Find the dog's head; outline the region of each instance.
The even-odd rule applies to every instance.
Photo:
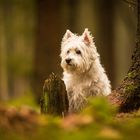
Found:
[[[77,36],[77,35],[72,33],[71,31],[67,30],[62,40],[61,49],[61,53],[60,55],[62,60],[61,61],[61,65],[64,71],[66,71],[72,73],[82,73],[88,70],[90,67],[93,61],[94,60],[98,57],[95,45],[94,46],[93,38],[88,30],[89,29],[85,29],[85,30],[81,36]]]

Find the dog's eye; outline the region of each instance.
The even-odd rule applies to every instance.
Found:
[[[70,51],[68,49],[67,53],[68,55]]]
[[[76,54],[81,54],[81,51],[80,50],[76,50]]]

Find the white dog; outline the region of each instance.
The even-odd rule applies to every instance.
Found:
[[[87,102],[87,98],[91,96],[102,95],[109,95],[111,92],[111,86],[105,71],[100,62],[100,58],[93,41],[93,38],[87,28],[84,32],[81,36],[78,36],[67,30],[62,40],[61,49],[61,54],[60,54],[62,61],[61,60],[61,65],[64,71],[63,74],[63,79],[66,86],[67,94],[68,92],[69,106],[69,112],[73,112],[72,113],[81,111],[86,104]]]

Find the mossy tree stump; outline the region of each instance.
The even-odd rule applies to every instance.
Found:
[[[66,90],[64,82],[57,76],[55,74],[51,74],[47,80],[46,79],[44,85],[43,90],[43,94],[41,100],[41,113],[46,114],[61,116],[65,116],[67,114],[68,110],[68,99]]]

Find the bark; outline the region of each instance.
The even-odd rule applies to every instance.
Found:
[[[43,89],[43,96],[42,96],[40,104],[41,104],[41,113],[46,114],[56,115],[61,116],[65,116],[67,114],[68,110],[68,99],[66,89],[63,81],[58,77],[54,74],[51,74],[47,80],[45,82]]]
[[[140,106],[140,21],[139,23],[140,17],[140,0],[137,0],[137,15],[138,19],[137,23],[137,27],[136,42],[135,49],[132,56],[132,63],[130,67],[126,76],[122,82],[119,87],[116,88],[110,96],[109,94],[109,100],[110,100],[112,104],[117,105],[119,107],[119,111],[122,112],[129,112],[135,110],[137,110]]]

